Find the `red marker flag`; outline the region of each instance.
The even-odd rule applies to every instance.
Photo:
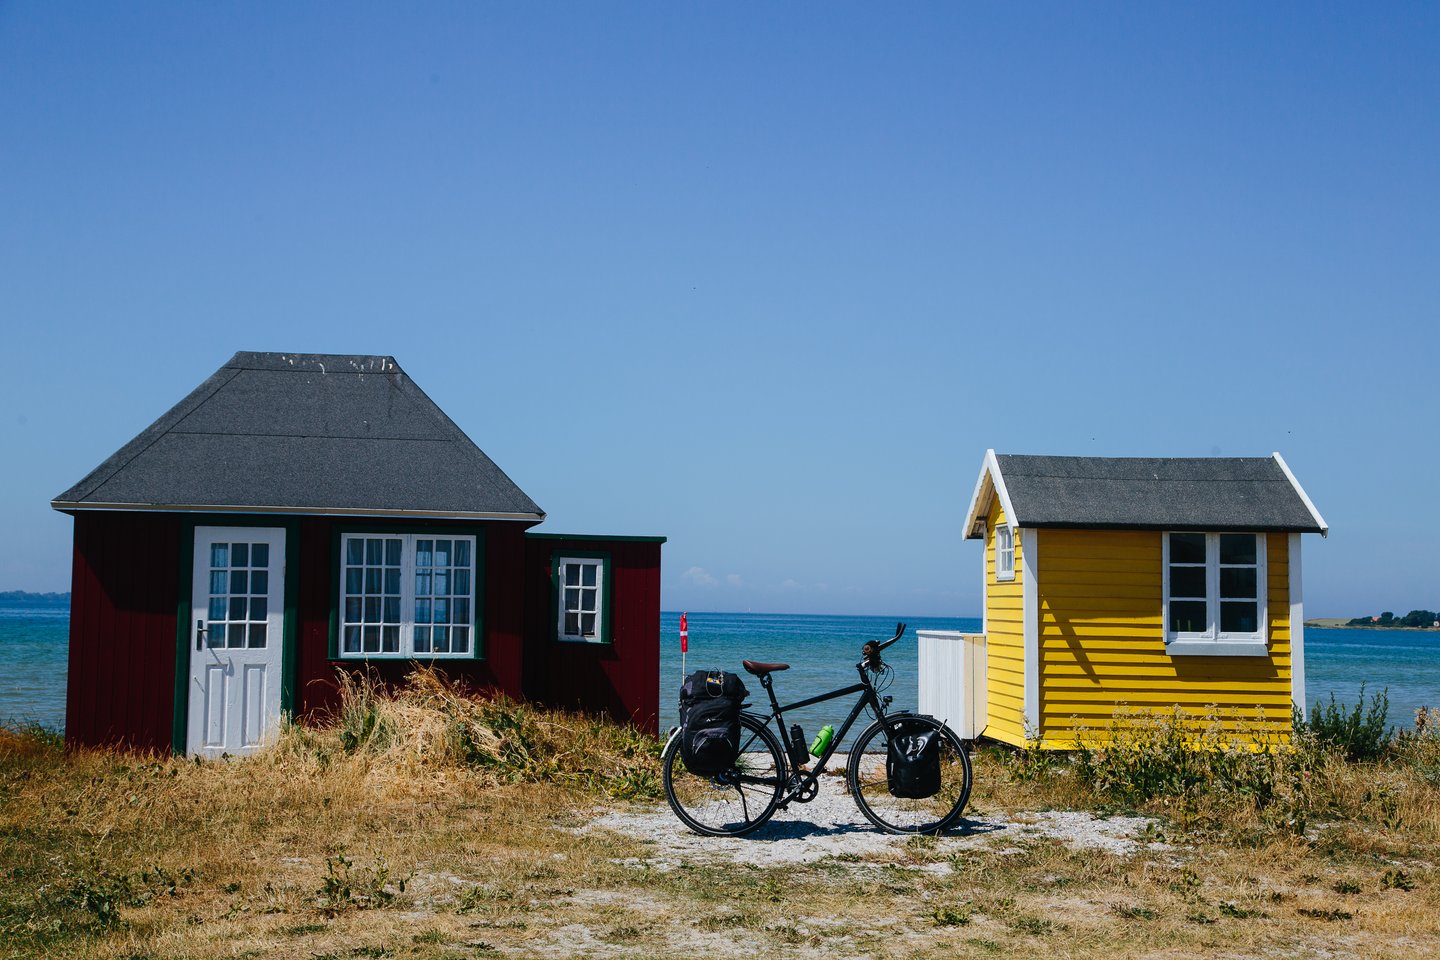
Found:
[[[682,653],[688,652],[688,638],[687,615],[682,612],[679,629],[680,635],[680,648]]]

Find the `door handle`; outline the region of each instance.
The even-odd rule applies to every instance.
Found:
[[[197,619],[196,624],[196,650],[202,650],[206,631],[204,619]]]

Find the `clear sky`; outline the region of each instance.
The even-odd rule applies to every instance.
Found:
[[[1328,540],[1306,537],[1307,614],[1334,615],[1437,606],[1437,304],[1440,300],[1440,9],[1435,4],[396,4],[0,2],[0,321],[6,358],[0,388],[0,589],[67,590],[71,521],[47,504],[241,349],[390,354],[550,515],[544,530],[665,535],[665,608],[970,616],[979,612],[978,546],[961,540],[961,522],[984,452],[1158,456],[1284,454],[1333,528]]]

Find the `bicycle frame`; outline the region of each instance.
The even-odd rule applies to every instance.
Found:
[[[885,706],[892,698],[879,698],[867,675],[865,661],[860,661],[856,666],[860,676],[860,682],[852,685],[782,706],[777,699],[773,686],[773,677],[767,673],[759,678],[769,697],[772,712],[762,722],[767,725],[774,721],[779,729],[781,742],[788,762],[793,741],[784,721],[784,713],[857,693],[862,694],[825,749],[809,771],[791,770],[792,787],[780,801],[779,808],[784,808],[801,793],[812,787],[864,709],[870,707],[879,721],[889,730],[890,724],[885,713]],[[803,742],[797,745],[798,750],[807,750]]]

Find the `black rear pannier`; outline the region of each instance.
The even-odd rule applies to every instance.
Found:
[[[894,722],[887,755],[887,778],[890,791],[893,796],[910,799],[925,799],[937,793],[941,786],[940,752],[941,734],[938,728],[915,719],[897,718]]]
[[[680,697],[680,753],[685,766],[690,772],[699,776],[714,776],[734,767],[739,751],[741,706],[748,692],[738,676],[729,672],[700,670],[689,675],[682,685]]]

